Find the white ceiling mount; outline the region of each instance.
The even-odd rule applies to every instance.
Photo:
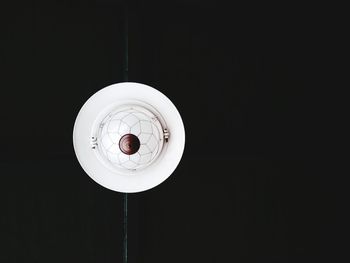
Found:
[[[154,88],[143,84],[131,82],[124,82],[111,85],[102,89],[89,98],[79,112],[74,125],[73,136],[73,144],[78,161],[86,173],[97,183],[107,188],[118,192],[129,193],[141,192],[152,188],[158,185],[168,178],[176,168],[181,159],[184,150],[185,140],[185,132],[183,123],[180,115],[173,103],[163,94]]]

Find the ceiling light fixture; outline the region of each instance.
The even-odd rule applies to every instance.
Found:
[[[168,178],[176,168],[180,161],[183,153],[185,142],[185,135],[184,126],[180,114],[172,102],[163,94],[157,90],[147,85],[133,82],[124,82],[108,86],[96,93],[88,99],[79,112],[74,125],[73,136],[74,149],[78,160],[85,172],[95,181],[106,188],[123,193],[133,193],[148,190],[158,185]]]

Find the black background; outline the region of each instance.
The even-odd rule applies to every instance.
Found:
[[[157,88],[172,100],[182,115],[186,131],[186,146],[183,158],[176,171],[166,182],[150,191],[129,195],[129,262],[320,262],[339,262],[345,250],[345,243],[341,243],[343,207],[337,202],[342,196],[338,175],[318,173],[327,161],[320,158],[320,136],[313,122],[318,118],[308,89],[316,85],[315,79],[322,82],[322,74],[316,70],[324,56],[316,56],[323,50],[316,36],[324,27],[313,15],[316,11],[305,6],[226,3],[194,1],[165,1],[160,3],[145,1],[128,1],[129,37],[129,80],[144,83]],[[1,128],[0,167],[1,171],[0,198],[1,217],[0,240],[0,262],[122,262],[122,195],[103,188],[92,181],[83,171],[76,160],[72,145],[72,131],[75,118],[81,106],[95,92],[108,85],[123,81],[125,8],[121,1],[103,0],[97,1],[14,1],[1,10]]]

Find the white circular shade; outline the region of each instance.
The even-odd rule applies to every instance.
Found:
[[[156,186],[168,178],[176,168],[182,157],[185,141],[185,134],[183,122],[179,113],[171,101],[159,91],[147,85],[130,82],[125,82],[108,86],[91,96],[81,109],[76,119],[73,132],[73,145],[78,160],[85,171],[94,181],[107,188],[118,192],[133,193],[147,190]],[[120,150],[120,139],[127,134],[132,134],[138,137],[140,146],[137,152],[130,154],[126,154]]]

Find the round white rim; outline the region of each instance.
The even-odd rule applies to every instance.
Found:
[[[73,145],[78,161],[86,173],[97,183],[107,188],[118,192],[129,193],[141,192],[152,188],[158,185],[164,181],[173,173],[181,159],[184,150],[185,142],[185,132],[183,123],[180,114],[172,102],[163,94],[157,90],[144,84],[129,82],[124,82],[111,85],[104,88],[97,92],[87,100],[79,112],[74,125],[73,134]],[[131,101],[129,100],[140,101],[150,105],[160,113],[165,122],[170,133],[170,137],[167,143],[166,151],[147,169],[142,170],[136,174],[130,175],[123,173],[114,172],[107,168],[97,157],[91,146],[91,140],[95,123],[100,117],[101,113],[106,111],[106,109],[111,108],[123,101]]]

